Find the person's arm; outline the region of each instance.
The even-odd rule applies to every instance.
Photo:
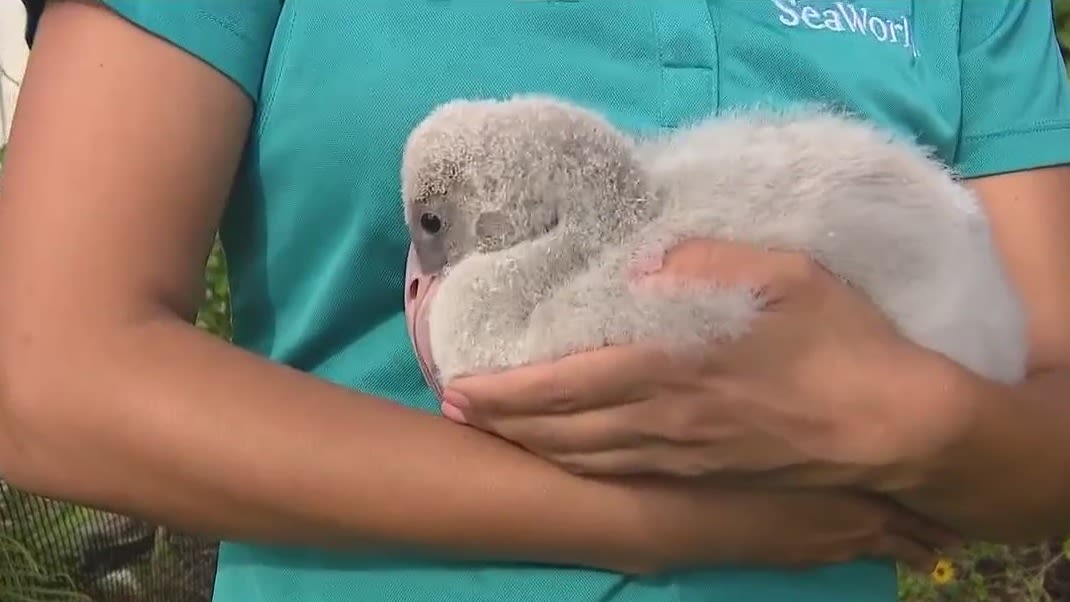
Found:
[[[963,3],[961,42],[962,134],[954,167],[982,199],[1010,274],[1024,299],[1029,316],[1031,351],[1029,377],[1021,386],[1009,387],[983,381],[950,366],[944,366],[948,387],[935,393],[956,404],[975,408],[972,426],[956,446],[930,461],[897,497],[924,513],[945,519],[971,535],[998,540],[1029,540],[1070,532],[1070,165],[1070,142],[1070,87],[1056,40],[1049,2],[998,1]],[[917,382],[917,389],[931,396],[934,383]]]
[[[204,259],[231,185],[250,124],[251,102],[236,84],[202,62],[87,0],[51,2],[37,34],[0,183],[0,473],[16,487],[229,538],[329,546],[361,543],[438,548],[443,551],[623,568],[644,566],[645,528],[655,528],[625,489],[576,478],[497,439],[390,402],[365,396],[262,359],[204,333],[189,323],[201,298]]]
[[[969,536],[1004,542],[1031,541],[1070,533],[1070,235],[1070,166],[981,178],[972,183],[992,216],[995,234],[1012,275],[1023,294],[1030,317],[1031,354],[1028,378],[1019,386],[1007,386],[981,379],[949,363],[943,364],[944,375],[936,380],[950,385],[934,393],[932,381],[913,383],[921,394],[943,396],[949,405],[974,408],[968,431],[953,446],[907,470],[913,475],[888,490],[900,501],[923,514],[948,523]]]

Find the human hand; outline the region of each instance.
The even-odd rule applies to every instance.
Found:
[[[922,572],[929,572],[936,563],[940,551],[959,544],[959,537],[947,529],[881,497],[838,490],[760,490],[728,489],[690,483],[640,479],[634,487],[644,513],[642,520],[650,529],[649,541],[661,546],[656,553],[667,557],[665,564],[674,568],[731,564],[785,568],[804,568],[868,558],[892,559]]]
[[[719,284],[755,286],[768,302],[745,336],[687,357],[640,345],[603,349],[493,375],[472,376],[448,383],[443,412],[451,418],[497,434],[574,472],[605,475],[650,473],[683,476],[729,476],[788,486],[853,485],[879,474],[886,479],[915,457],[946,444],[963,425],[966,411],[928,393],[944,386],[944,359],[901,338],[891,323],[867,299],[800,254],[763,251],[741,244],[696,240],[676,247],[647,285],[672,287],[681,281],[714,280]]]

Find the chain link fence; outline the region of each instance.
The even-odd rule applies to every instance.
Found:
[[[17,491],[0,481],[0,602],[82,601],[87,602],[208,602],[211,598],[215,567],[216,543],[182,535],[130,518],[45,499]]]

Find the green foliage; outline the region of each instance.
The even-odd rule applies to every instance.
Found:
[[[206,264],[205,281],[205,297],[198,314],[196,321],[197,325],[225,339],[230,340],[232,333],[232,325],[230,307],[230,293],[227,278],[227,268],[225,256],[221,243],[217,238],[213,245]]]
[[[6,534],[0,529],[0,565],[3,569],[0,573],[0,602],[91,602],[88,597],[77,592],[73,582],[68,576],[50,571],[38,563],[33,555],[22,542]]]
[[[903,570],[900,575],[900,601],[905,602],[1060,602],[1070,595],[1070,565],[1065,549],[1070,542],[1055,540],[1027,546],[1004,546],[976,541],[947,560],[949,571],[940,576],[911,574]]]
[[[1070,0],[1054,0],[1053,5],[1057,34],[1063,53],[1064,57],[1070,58]]]

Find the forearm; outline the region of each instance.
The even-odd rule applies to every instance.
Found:
[[[325,546],[384,545],[430,548],[453,553],[621,567],[635,560],[631,510],[620,489],[573,477],[494,437],[382,400],[362,395],[255,357],[180,322],[157,320],[113,334],[98,333],[91,344],[56,347],[44,340],[25,347],[26,356],[12,365],[43,373],[19,376],[8,407],[36,407],[13,413],[21,465],[8,471],[16,482],[41,493],[150,518],[169,525],[228,538]],[[33,354],[49,352],[68,357],[60,362]]]
[[[1055,370],[1034,374],[1022,384],[1012,387],[983,380],[949,365],[948,377],[938,394],[954,396],[952,403],[963,400],[974,409],[961,436],[949,447],[919,461],[905,470],[909,477],[887,487],[897,499],[921,513],[953,526],[968,536],[1003,542],[1033,541],[1070,532],[1070,372]]]

